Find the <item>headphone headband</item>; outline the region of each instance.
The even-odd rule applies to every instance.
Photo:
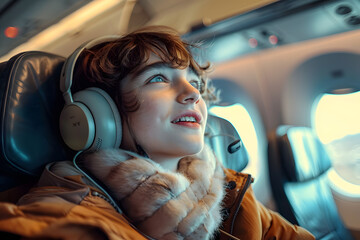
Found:
[[[103,36],[89,41],[84,43],[77,48],[66,60],[64,64],[61,72],[60,83],[60,89],[62,92],[66,103],[69,103],[74,102],[73,101],[70,89],[71,89],[73,76],[73,72],[78,58],[84,49],[88,49],[102,43],[107,42],[113,41],[120,38],[122,36],[116,35],[112,35],[108,36]]]

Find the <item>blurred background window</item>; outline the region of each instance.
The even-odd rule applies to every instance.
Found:
[[[325,146],[329,154],[336,172],[345,180],[353,184],[360,185],[360,92],[353,92],[355,93],[341,94],[324,94],[319,96],[313,107],[313,127],[321,141]]]

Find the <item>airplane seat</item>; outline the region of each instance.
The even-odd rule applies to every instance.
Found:
[[[305,127],[284,125],[279,127],[269,135],[268,157],[269,163],[269,172],[271,185],[274,197],[279,213],[291,222],[305,228],[315,235],[316,239],[342,239],[344,240],[353,239],[351,235],[344,226],[337,210],[328,182],[327,173],[331,166],[331,162],[321,142],[313,132],[311,128]]]
[[[228,121],[224,119],[209,113],[207,121],[207,126],[205,132],[205,141],[213,150],[215,154],[224,167],[232,169],[240,173],[247,165],[249,161],[249,156],[247,151],[243,144],[242,145],[241,139],[237,131],[233,125]]]
[[[70,159],[74,153],[65,146],[59,131],[59,118],[64,102],[59,86],[60,75],[65,58],[60,56],[38,51],[31,51],[17,54],[6,62],[0,63],[0,85],[1,127],[0,181],[0,201],[15,202],[35,184],[45,165],[50,162]],[[208,120],[211,125],[211,137],[206,139],[225,166],[240,171],[247,165],[248,157],[244,147],[232,154],[226,150],[229,144],[236,139],[240,139],[234,127],[225,120],[211,115]],[[233,147],[239,147],[241,142]],[[236,135],[232,139],[229,135]]]
[[[58,121],[60,113],[64,104],[59,85],[60,74],[65,58],[63,57],[43,52],[31,51],[18,54],[7,61],[0,64],[0,82],[1,128],[0,132],[1,136],[0,173],[0,201],[16,202],[18,198],[30,188],[36,181],[43,168],[47,163],[59,160],[66,160],[69,153],[61,138]]]

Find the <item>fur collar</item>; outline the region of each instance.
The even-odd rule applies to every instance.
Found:
[[[168,171],[152,160],[118,149],[111,149],[89,154],[82,159],[86,161],[87,169],[105,185],[110,191],[115,200],[119,202],[124,212],[134,225],[146,234],[157,239],[209,239],[221,223],[221,205],[224,195],[223,183],[224,175],[222,168],[213,155],[207,154],[208,158],[204,160],[194,157],[185,157],[179,161],[177,172]]]

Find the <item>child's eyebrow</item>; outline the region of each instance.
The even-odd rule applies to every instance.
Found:
[[[155,62],[145,66],[141,67],[132,74],[134,76],[132,77],[138,76],[142,74],[147,71],[149,71],[153,69],[170,68],[176,69],[170,65],[171,64],[165,62],[159,61],[160,62]],[[199,75],[193,68],[189,67],[188,69],[189,73],[193,74],[198,77],[200,77]]]
[[[138,76],[142,74],[147,71],[154,69],[163,68],[171,68],[171,66],[167,63],[159,61],[160,62],[155,62],[151,64],[143,66],[144,67],[141,67],[133,73],[133,76]]]

